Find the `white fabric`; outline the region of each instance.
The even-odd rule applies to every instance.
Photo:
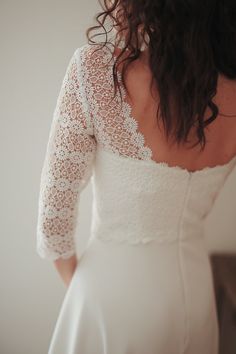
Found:
[[[146,144],[143,136],[138,130],[137,122],[131,115],[131,108],[127,102],[120,106],[119,95],[112,101],[113,90],[112,71],[104,65],[112,55],[106,47],[92,54],[94,47],[86,44],[75,51],[69,64],[56,107],[41,179],[37,236],[37,250],[40,256],[49,259],[66,258],[75,253],[74,233],[78,215],[78,200],[81,192],[91,178],[93,189],[93,205],[91,237],[84,253],[81,257],[63,302],[50,345],[48,354],[218,354],[218,327],[211,269],[204,239],[203,224],[227,178],[236,164],[236,156],[225,164],[191,172],[181,167],[155,162],[152,157],[152,151]]]

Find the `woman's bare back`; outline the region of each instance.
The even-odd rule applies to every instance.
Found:
[[[207,166],[212,167],[228,163],[236,154],[236,81],[230,80],[220,75],[218,81],[218,88],[217,93],[213,100],[218,106],[220,112],[231,117],[219,115],[215,121],[209,125],[205,131],[207,142],[204,151],[200,151],[200,144],[192,149],[187,148],[197,141],[193,129],[190,138],[190,143],[178,147],[176,143],[171,143],[167,140],[163,131],[163,124],[157,124],[156,112],[159,100],[158,96],[158,92],[153,89],[153,97],[150,91],[151,73],[149,68],[146,64],[142,57],[130,65],[127,71],[126,78],[126,82],[130,95],[130,99],[126,93],[126,100],[130,105],[132,109],[132,115],[138,123],[139,131],[143,134],[145,141],[145,145],[152,149],[153,159],[157,162],[165,162],[170,166],[179,166],[190,171],[200,170]],[[212,113],[210,109],[207,109],[205,117],[208,118]],[[119,49],[116,49],[115,55],[118,55]],[[119,72],[121,70],[119,65]]]

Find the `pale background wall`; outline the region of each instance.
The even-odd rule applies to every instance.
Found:
[[[48,345],[65,292],[65,288],[52,263],[42,260],[36,253],[36,227],[39,180],[54,107],[59,89],[69,58],[77,47],[86,43],[85,31],[88,26],[92,25],[94,16],[99,7],[97,0],[84,1],[62,0],[41,1],[27,0],[16,1],[10,0],[0,0],[0,33],[1,45],[0,86],[1,128],[0,132],[1,156],[1,237],[0,260],[1,273],[0,294],[0,354],[46,354]],[[207,221],[207,242],[210,251],[219,250],[236,251],[236,170],[228,180]],[[82,253],[88,239],[91,214],[92,191],[90,182],[81,196],[80,209],[80,223],[78,229],[78,250]]]

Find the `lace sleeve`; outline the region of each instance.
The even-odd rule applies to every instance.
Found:
[[[37,253],[43,258],[54,260],[60,258],[66,259],[76,253],[74,236],[78,212],[79,195],[82,190],[87,184],[92,174],[93,161],[96,149],[96,142],[93,132],[93,125],[91,121],[83,83],[83,77],[84,63],[81,59],[81,47],[76,49],[70,60],[61,86],[53,116],[45,157],[41,174],[39,198],[38,211],[37,234]]]

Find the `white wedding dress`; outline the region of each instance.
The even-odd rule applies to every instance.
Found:
[[[225,164],[193,171],[153,160],[152,151],[146,144],[143,134],[139,131],[137,121],[131,116],[131,107],[125,100],[122,107],[118,94],[113,101],[112,58],[107,46],[85,44],[75,50],[67,69],[56,105],[41,178],[37,235],[37,251],[41,257],[51,260],[69,257],[75,253],[75,231],[78,214],[79,195],[91,178],[93,189],[93,202],[91,236],[85,251],[81,257],[65,295],[52,337],[48,354],[217,354],[219,334],[211,268],[204,238],[203,223],[226,180],[236,164],[236,156]],[[122,94],[125,99],[125,91],[122,85]]]

